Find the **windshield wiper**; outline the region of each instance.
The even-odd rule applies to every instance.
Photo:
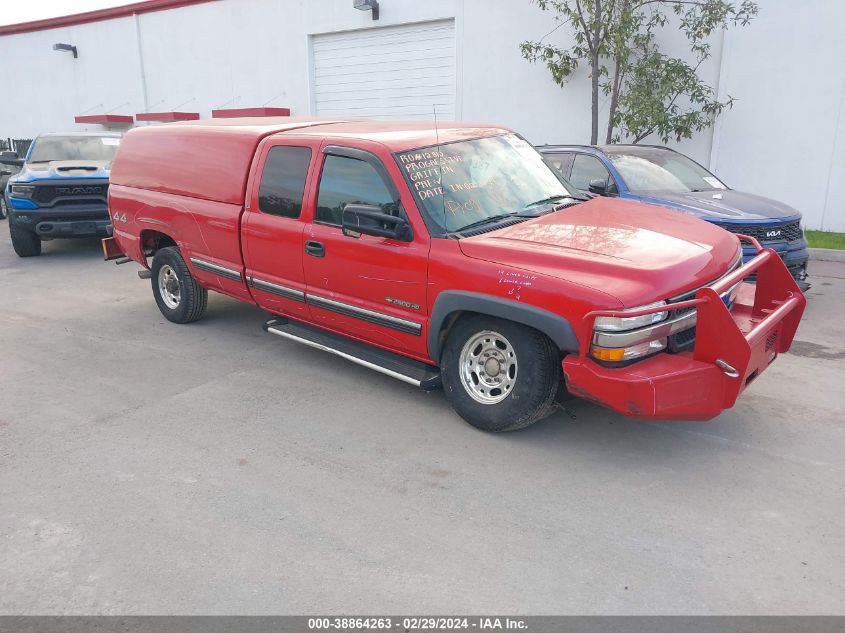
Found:
[[[451,233],[460,233],[467,230],[493,223],[497,223],[510,218],[520,218],[527,219],[536,218],[546,214],[554,210],[554,208],[542,211],[533,211],[529,212],[525,211],[513,212],[491,216],[469,224]]]
[[[558,209],[558,205],[550,206],[547,208],[539,210],[528,210],[534,207],[544,204],[551,205],[556,202],[567,199],[577,202],[587,201],[587,198],[578,197],[570,195],[559,194],[528,204],[521,211],[499,214],[473,222],[450,233],[456,234],[485,225],[503,221],[510,218],[526,218],[524,219],[536,218],[553,212]]]
[[[513,217],[522,217],[515,213],[505,213],[488,217],[475,222],[473,222],[453,232],[454,233],[459,233],[469,229],[476,228],[484,225],[501,221]]]
[[[562,194],[558,194],[552,196],[529,203],[524,206],[526,209],[531,207],[536,206],[543,204],[549,204],[572,196]]]
[[[583,197],[566,194],[558,194],[525,205],[525,209],[532,207],[544,204],[551,204],[563,200],[567,199],[579,201],[585,201],[588,199]]]

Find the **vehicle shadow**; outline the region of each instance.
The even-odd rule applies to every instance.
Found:
[[[599,460],[606,460],[618,467],[643,468],[668,468],[688,472],[706,472],[713,462],[735,454],[737,448],[746,449],[753,443],[753,420],[743,419],[743,413],[736,409],[729,410],[710,421],[650,420],[629,418],[595,404],[579,399],[573,399],[562,403],[558,412],[526,429],[500,437],[514,446],[525,447],[542,454],[571,455],[588,455]]]
[[[74,260],[95,259],[102,261],[102,252],[100,238],[96,237],[89,238],[57,239],[42,242],[42,253],[40,257],[55,259],[70,259]]]

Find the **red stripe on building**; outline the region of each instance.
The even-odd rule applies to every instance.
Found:
[[[252,108],[218,109],[212,111],[212,118],[228,118],[251,117],[286,116],[290,116],[290,108],[262,107],[254,107]]]
[[[131,115],[103,114],[105,115],[78,115],[74,117],[74,122],[82,124],[86,123],[95,124],[102,124],[106,125],[111,124],[132,124],[134,120]]]
[[[57,17],[22,23],[0,26],[0,36],[31,32],[90,23],[164,10],[216,1],[218,0],[146,0],[146,1],[71,15]]]
[[[139,113],[134,116],[137,121],[148,121],[169,122],[180,121],[197,120],[200,118],[198,112],[187,112],[170,111],[166,112],[155,112]]]

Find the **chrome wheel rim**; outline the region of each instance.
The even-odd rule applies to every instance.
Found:
[[[7,204],[5,200],[2,196],[2,194],[0,194],[0,218],[6,218],[7,216]]]
[[[163,301],[168,308],[173,309],[177,308],[180,302],[181,296],[179,280],[173,268],[169,265],[165,264],[159,269],[158,278],[158,286],[160,295]]]
[[[496,404],[502,401],[511,393],[516,381],[518,365],[514,348],[504,336],[494,331],[482,331],[471,337],[462,348],[459,360],[461,382],[469,395],[476,401],[482,404]]]

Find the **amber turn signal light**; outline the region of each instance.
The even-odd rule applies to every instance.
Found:
[[[593,357],[599,360],[614,362],[624,360],[625,349],[621,348],[607,348],[593,347],[591,351]]]

